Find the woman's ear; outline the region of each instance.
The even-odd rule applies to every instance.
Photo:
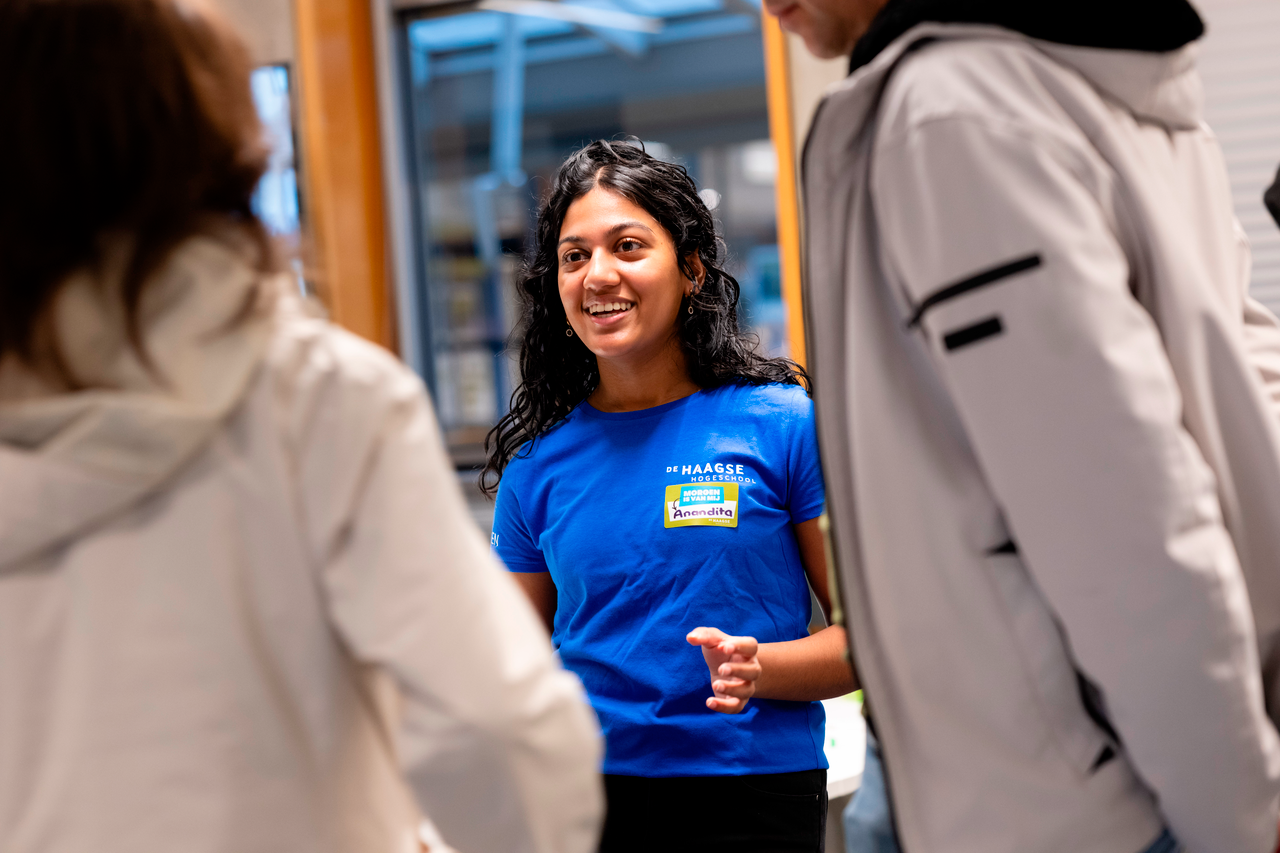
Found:
[[[689,292],[696,292],[700,290],[705,281],[706,273],[706,269],[697,253],[692,253],[686,257],[686,266],[690,271],[692,275],[692,290]]]

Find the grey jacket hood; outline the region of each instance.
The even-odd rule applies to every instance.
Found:
[[[1164,53],[1175,51],[1200,38],[1204,33],[1203,21],[1187,0],[1078,0],[1072,3],[1030,3],[1025,0],[889,0],[856,46],[851,58],[851,71],[869,63],[898,38],[920,23],[994,25],[1017,32],[1034,39],[1069,46],[1125,51]]]
[[[210,238],[195,238],[182,246],[145,292],[141,315],[145,348],[159,372],[150,372],[128,344],[116,274],[97,279],[85,272],[68,281],[53,306],[53,325],[67,369],[87,389],[63,394],[49,389],[13,358],[0,362],[0,478],[6,499],[0,502],[0,573],[102,522],[158,489],[203,447],[242,398],[266,347],[270,322],[264,302],[273,290],[231,245]]]
[[[1099,91],[1120,103],[1137,116],[1177,129],[1193,128],[1202,121],[1203,91],[1196,69],[1196,42],[1204,33],[1204,24],[1188,0],[1131,0],[1119,3],[1094,0],[1071,4],[1027,3],[1023,0],[890,0],[856,46],[851,58],[851,71],[857,78],[868,64],[886,73],[902,55],[921,44],[938,39],[962,37],[1021,37],[1029,40],[1041,50],[1081,74]]]
[[[1078,46],[1037,39],[1015,30],[992,24],[926,21],[919,22],[861,65],[856,64],[852,75],[830,88],[819,109],[846,128],[865,127],[878,102],[883,85],[898,63],[920,46],[942,40],[1010,40],[1026,42],[1085,79],[1095,90],[1141,119],[1161,124],[1170,130],[1190,130],[1202,125],[1204,100],[1202,82],[1196,67],[1198,44],[1193,42],[1171,51],[1161,52]],[[805,142],[804,161],[827,162],[834,152],[816,151],[822,145],[811,136]],[[868,33],[859,49],[872,34]]]

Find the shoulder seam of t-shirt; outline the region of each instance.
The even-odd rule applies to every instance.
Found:
[[[519,471],[523,463],[531,458],[537,438],[536,437],[523,443],[511,456],[503,470],[499,485],[508,477],[513,465],[516,465],[515,470]]]
[[[812,506],[805,507],[800,511],[792,511],[793,524],[802,524],[820,517],[825,506],[825,502]]]
[[[810,399],[803,386],[780,382],[772,382],[765,385],[752,387],[771,390],[778,394],[773,403],[793,417],[797,412],[797,408],[803,406],[805,401]]]

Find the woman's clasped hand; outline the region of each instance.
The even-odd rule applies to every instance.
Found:
[[[735,714],[742,712],[755,693],[756,684],[762,673],[757,640],[752,637],[731,636],[714,627],[698,627],[685,636],[688,643],[700,647],[712,680],[711,684],[714,695],[706,700],[707,707],[720,713]]]

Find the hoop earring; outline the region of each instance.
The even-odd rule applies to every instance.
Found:
[[[566,337],[574,337],[574,332],[571,326],[566,319],[566,328],[565,333]]]
[[[691,297],[689,305],[686,312],[690,315],[694,314],[694,310],[693,303]]]

